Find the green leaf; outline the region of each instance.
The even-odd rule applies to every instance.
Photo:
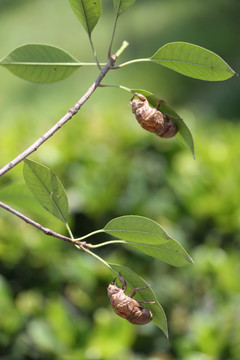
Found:
[[[39,44],[28,44],[17,48],[0,61],[0,64],[16,75],[25,80],[41,83],[52,83],[66,78],[81,66],[77,60],[64,51],[56,47]]]
[[[143,252],[148,255],[161,260],[173,266],[179,267],[184,266],[186,266],[189,262],[193,264],[193,261],[181,245],[175,240],[171,239],[165,244],[155,244],[149,245],[135,244],[131,244],[129,243],[127,244]]]
[[[77,17],[88,34],[89,36],[100,18],[102,6],[101,4],[101,0],[69,0],[69,2],[71,6],[73,11]]]
[[[54,216],[65,223],[67,223],[68,207],[68,201],[66,193],[64,188],[62,184],[55,174],[51,170],[45,166],[29,159],[25,159],[24,162],[23,173],[25,181],[27,185],[35,197],[42,206]]]
[[[141,216],[130,215],[116,218],[111,221],[102,229],[107,233],[123,240],[126,241],[126,244],[136,248],[141,251],[153,257],[161,260],[173,266],[184,266],[194,262],[185,250],[177,241],[173,239],[163,230],[161,226],[152,220]]]
[[[152,312],[153,316],[153,321],[164,333],[168,337],[167,319],[164,311],[151,288],[141,290],[137,291],[135,296],[136,300],[140,300],[149,302],[150,301],[155,301],[155,304],[143,304],[143,306],[148,308]],[[139,287],[143,287],[148,285],[142,278],[133,271],[127,267],[121,265],[109,263],[110,267],[114,270],[113,274],[115,277],[115,272],[119,273],[123,276],[127,283],[127,284],[131,289]]]
[[[152,220],[145,217],[133,215],[124,216],[118,217],[109,221],[103,229],[105,232],[109,234],[127,241],[135,242],[139,242],[142,244],[151,244],[155,242],[159,242],[164,243],[171,239],[162,228],[162,227]]]
[[[182,42],[173,42],[165,45],[158,50],[150,59],[155,62],[173,70],[187,76],[198,79],[212,81],[220,81],[225,80],[232,77],[232,76],[237,75],[222,58],[213,52],[208,50],[204,48],[193,44]]]
[[[113,0],[114,6],[116,10],[119,14],[121,14],[126,11],[134,4],[136,0]]]
[[[183,144],[189,148],[192,153],[194,158],[195,158],[194,149],[194,144],[192,135],[189,129],[183,120],[171,107],[166,104],[162,102],[160,105],[159,109],[163,114],[167,114],[180,118],[178,119],[171,118],[172,121],[175,122],[178,127],[178,133],[176,134],[176,138],[178,138]],[[159,98],[155,96],[155,95],[148,91],[140,89],[131,89],[132,92],[135,92],[143,94],[148,100],[149,104],[153,106],[154,107],[156,107],[158,102]]]

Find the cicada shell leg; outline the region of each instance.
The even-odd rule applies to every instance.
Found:
[[[125,280],[121,275],[119,272],[119,279],[122,284],[122,290],[125,291],[127,287],[126,281]]]
[[[162,103],[166,104],[166,101],[162,99],[159,99],[156,107],[156,110],[159,110],[159,108]]]
[[[134,288],[133,287],[131,294],[128,296],[132,298],[136,293],[136,291],[148,288],[151,286],[149,285],[148,285],[144,287]]]
[[[168,119],[182,120],[182,118],[173,116],[169,114],[163,114],[164,117]]]

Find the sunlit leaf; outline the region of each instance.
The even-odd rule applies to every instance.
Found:
[[[69,0],[70,6],[71,4],[72,9],[84,28],[89,35],[90,35],[95,26],[100,18],[102,6],[101,4],[101,0]]]
[[[219,56],[213,52],[202,47],[193,44],[182,42],[173,42],[165,45],[158,50],[151,58],[151,60],[175,71],[187,76],[198,79],[212,81],[218,81],[225,80],[232,77],[236,74],[224,60]]]
[[[123,240],[126,241],[126,244],[136,248],[141,251],[155,258],[160,259],[165,262],[174,266],[183,266],[194,262],[185,250],[177,241],[173,239],[163,230],[161,226],[154,221],[142,216],[129,215],[116,218],[112,220],[102,229],[107,233]]]
[[[173,266],[179,267],[184,266],[185,266],[190,263],[193,263],[193,261],[181,245],[175,240],[171,239],[167,243],[160,245],[162,244],[153,244],[149,245],[137,244],[132,244],[128,242],[128,246],[129,245],[143,252],[148,255],[161,260]]]
[[[155,301],[155,304],[142,304],[146,307],[152,312],[153,316],[153,321],[164,333],[168,337],[167,319],[164,311],[151,288],[150,287],[145,289],[139,290],[134,297],[137,300],[145,301],[149,302]],[[131,289],[148,285],[142,278],[133,271],[127,267],[121,265],[108,263],[115,272],[113,272],[114,277],[116,277],[116,272],[121,274],[124,278],[126,280],[127,284]]]
[[[25,159],[24,162],[23,172],[25,181],[27,185],[35,197],[42,206],[53,215],[65,223],[67,222],[68,208],[68,201],[66,193],[64,188],[62,184],[55,174],[51,170],[45,166],[29,159]]]
[[[52,83],[66,78],[81,66],[75,58],[59,48],[47,45],[35,44],[28,44],[17,48],[0,61],[0,64],[16,75],[25,80],[41,83]]]
[[[181,117],[169,106],[163,102],[160,105],[159,110],[164,114],[168,114],[178,118],[180,119],[171,118],[172,121],[175,122],[178,127],[178,132],[176,136],[183,144],[189,148],[192,153],[194,158],[195,158],[194,149],[194,144],[192,135],[189,129]],[[159,98],[155,96],[155,95],[148,91],[140,89],[131,89],[132,92],[135,92],[143,94],[148,100],[149,104],[153,106],[151,107],[156,107],[158,102]]]
[[[126,11],[134,4],[136,0],[113,0],[114,6],[117,12],[118,10],[119,14],[121,14]]]

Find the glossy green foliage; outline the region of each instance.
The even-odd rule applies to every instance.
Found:
[[[240,282],[237,275],[240,267],[239,249],[240,219],[239,193],[240,175],[239,159],[240,155],[239,87],[237,78],[232,78],[229,82],[208,84],[175,74],[163,68],[145,63],[119,71],[111,72],[111,76],[119,76],[121,83],[140,88],[144,87],[175,105],[194,134],[197,160],[193,161],[188,151],[174,141],[163,141],[139,129],[128,106],[130,96],[115,89],[100,89],[74,121],[48,143],[36,154],[41,162],[54,169],[69,191],[74,234],[81,234],[103,226],[110,219],[123,214],[139,214],[152,218],[188,248],[196,265],[176,268],[119,245],[99,249],[99,253],[113,263],[122,263],[143,276],[153,289],[166,312],[169,322],[170,342],[153,323],[142,327],[132,325],[114,314],[107,298],[107,286],[112,279],[108,269],[94,259],[55,239],[51,240],[25,223],[2,210],[0,220],[0,341],[1,357],[8,359],[37,359],[86,360],[99,358],[105,360],[167,359],[202,360],[219,359],[238,360],[240,352],[239,336],[240,332],[239,307]],[[131,22],[127,14],[121,20],[125,35],[131,33],[133,57],[151,53],[159,47],[160,36],[163,44],[170,39],[187,39],[218,51],[237,71],[239,14],[236,10],[236,1],[221,0],[205,3],[174,0],[170,1],[137,1],[138,11],[131,11]],[[2,70],[0,86],[1,90],[1,161],[14,158],[23,148],[23,144],[31,144],[51,123],[69,108],[78,94],[89,87],[89,76],[80,79],[76,76],[55,86],[38,86],[18,79]],[[2,36],[1,57],[9,51],[11,41],[29,41],[29,31],[33,41],[51,38],[52,43],[61,42],[72,54],[77,52],[75,38],[70,34],[77,34],[82,53],[89,53],[89,45],[85,40],[86,35],[73,20],[67,1],[52,0],[21,1],[14,0],[1,3],[0,20],[0,32],[10,36]],[[51,215],[40,222],[64,235],[66,226]],[[22,178],[21,165],[1,179],[1,188]],[[20,187],[18,204],[23,213],[33,214]],[[104,21],[103,29],[96,33],[99,47],[105,49],[105,36],[109,28]],[[105,3],[110,13],[113,4],[109,1]],[[149,18],[151,26],[143,25]]]
[[[117,10],[119,14],[121,14],[126,11],[133,5],[134,5],[134,4],[136,0],[113,0],[114,6],[116,10]]]
[[[133,297],[137,300],[141,300],[147,302],[156,302],[153,304],[142,304],[146,307],[152,312],[153,316],[153,321],[164,333],[168,337],[167,319],[164,311],[151,288],[150,287],[145,289],[137,291],[136,295]],[[140,276],[133,271],[127,267],[122,265],[109,263],[109,264],[114,271],[113,275],[116,276],[115,272],[120,273],[126,281],[128,286],[132,289],[140,287],[144,287],[148,285]],[[121,286],[120,282],[118,286]]]
[[[90,36],[92,31],[100,18],[101,12],[102,7],[101,0],[69,0],[69,2],[71,6],[73,11],[79,20],[86,31],[89,35]]]
[[[55,174],[48,168],[34,161],[25,158],[24,163],[23,173],[25,181],[27,185],[35,197],[44,208],[54,216],[65,223],[67,222],[68,210],[68,202],[66,194],[62,184]]]
[[[202,80],[215,81],[220,81],[225,80],[230,78],[236,74],[224,60],[219,56],[213,52],[206,49],[202,47],[196,45],[183,42],[173,42],[165,45],[158,50],[151,58],[155,62],[180,73],[187,76],[198,79]]]
[[[1,243],[0,248],[1,272],[3,280],[0,284],[1,332],[0,343],[8,358],[13,358],[12,343],[20,355],[23,351],[29,358],[33,347],[39,358],[61,357],[65,360],[77,358],[83,359],[95,349],[103,359],[134,360],[140,353],[143,360],[151,360],[153,352],[161,351],[162,356],[171,358],[173,351],[178,359],[219,358],[226,353],[228,360],[237,360],[240,352],[238,337],[240,326],[238,319],[240,284],[237,274],[240,264],[238,252],[240,207],[239,196],[240,170],[239,166],[240,150],[239,144],[240,126],[229,114],[225,115],[226,122],[207,113],[200,113],[193,123],[191,112],[189,117],[197,137],[197,160],[193,161],[188,151],[174,142],[160,142],[150,135],[144,136],[135,122],[131,126],[132,115],[127,104],[129,95],[125,102],[121,102],[120,111],[116,115],[116,106],[106,109],[102,103],[95,104],[99,109],[98,117],[94,119],[95,109],[90,107],[81,115],[81,121],[74,123],[74,133],[70,125],[66,129],[66,136],[56,139],[59,151],[56,155],[50,146],[41,155],[41,161],[54,168],[72,194],[71,203],[78,213],[73,217],[75,234],[83,233],[82,223],[91,231],[106,223],[106,218],[113,218],[123,213],[144,214],[159,223],[185,246],[195,261],[194,265],[181,268],[172,267],[136,251],[128,251],[129,247],[120,245],[102,248],[98,253],[111,263],[119,263],[132,269],[149,283],[166,313],[169,323],[169,342],[153,322],[143,327],[132,325],[114,313],[107,297],[107,286],[113,278],[108,269],[94,259],[57,240],[52,241],[34,229],[0,210]],[[18,143],[10,134],[22,132],[24,141],[30,143],[37,129],[29,128],[33,121],[36,127],[42,120],[47,127],[47,119],[41,113],[42,102],[30,104],[32,112],[27,109],[28,91],[23,84],[21,91],[27,94],[5,128],[2,120],[0,127],[4,135],[3,144],[9,159],[18,151]],[[65,230],[60,221],[50,216],[41,223],[63,234]],[[31,214],[29,206],[23,198],[17,204],[24,213]],[[42,99],[47,106],[46,94],[43,90]],[[19,165],[14,171],[22,178]],[[7,146],[6,137],[12,139],[11,146]],[[51,117],[51,103],[46,111]],[[16,115],[22,120],[19,124],[15,122]],[[65,166],[69,167],[67,173],[62,173]],[[110,103],[114,103],[115,92],[112,96]],[[64,149],[64,156],[59,152]],[[62,109],[65,104],[62,98]]]
[[[182,246],[175,240],[168,236],[164,230],[155,222],[145,217],[137,216],[123,216],[112,220],[102,229],[107,233],[125,241],[125,243],[141,251],[150,256],[154,257],[174,266],[184,266],[189,263],[193,263],[193,261]],[[67,223],[68,209],[68,201],[66,193],[62,184],[55,174],[48,168],[38,163],[25,158],[23,171],[25,182],[35,197],[43,207],[53,215],[65,223]]]
[[[166,262],[174,266],[184,266],[189,263],[193,263],[192,259],[178,242],[170,237],[161,227],[159,224],[145,217],[131,215],[133,216],[124,216],[113,219],[104,227],[104,231],[109,234],[126,241],[127,244],[151,256]]]
[[[194,148],[194,144],[192,135],[189,129],[181,117],[170,106],[163,102],[162,102],[159,107],[158,109],[164,114],[168,114],[173,116],[175,118],[171,118],[171,119],[178,127],[178,132],[175,136],[181,141],[189,148],[192,153],[194,158],[195,158]],[[147,99],[149,103],[150,104],[154,107],[156,107],[159,100],[155,95],[148,91],[140,89],[130,89],[134,92],[140,93],[144,95]]]
[[[22,45],[11,52],[11,53],[0,61],[0,64],[16,75],[25,80],[40,83],[50,83],[65,79],[81,66],[76,59],[61,49],[53,46],[37,44]]]

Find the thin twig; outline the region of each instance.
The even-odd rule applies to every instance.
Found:
[[[78,246],[78,247],[82,249],[82,248],[87,249],[88,247],[92,247],[92,244],[88,243],[85,241],[75,240],[74,238],[70,238],[55,232],[48,228],[43,227],[42,225],[34,221],[16,210],[6,204],[2,202],[0,202],[0,207],[15,215],[26,222],[26,223],[31,225],[41,231],[46,235],[48,235],[73,244]]]
[[[22,214],[16,210],[7,205],[2,202],[0,202],[0,207],[17,216],[23,220],[27,223],[35,227],[44,233],[44,234],[52,236],[68,242],[74,243],[72,239],[70,238],[57,233],[49,229],[44,227],[40,224],[34,221]],[[84,245],[86,246],[86,244],[84,241]]]
[[[75,105],[70,109],[68,111],[52,128],[43,135],[28,148],[20,154],[13,160],[3,167],[0,171],[0,177],[14,167],[24,159],[39,148],[44,142],[48,139],[76,114],[82,106],[88,99],[100,84],[102,80],[115,63],[117,56],[113,54],[97,79],[90,87],[87,91]]]

